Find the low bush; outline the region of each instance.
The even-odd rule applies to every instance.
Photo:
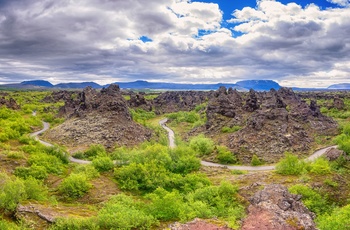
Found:
[[[254,154],[251,160],[251,165],[254,166],[258,166],[263,164],[263,162],[259,159],[257,155]]]
[[[292,154],[287,152],[286,154],[285,152],[285,157],[279,161],[279,162],[276,166],[276,172],[283,175],[299,175],[305,171],[306,163],[303,161],[298,159],[298,157]]]
[[[92,186],[88,179],[86,175],[81,173],[77,174],[73,173],[67,177],[63,180],[59,186],[59,190],[65,197],[75,199],[84,196]]]
[[[43,180],[47,178],[48,176],[48,174],[46,168],[43,166],[41,166],[34,164],[29,167],[26,167],[20,166],[16,168],[14,174],[18,177],[25,179],[29,177],[32,177],[39,180]]]
[[[99,177],[100,175],[96,168],[90,164],[77,164],[73,170],[73,173],[77,174],[81,173],[86,175],[89,180],[92,179]]]
[[[317,217],[316,221],[317,225],[318,228],[324,230],[346,230],[350,229],[350,205],[346,205],[346,206],[340,208],[336,208],[329,214],[327,213],[318,217]]]
[[[200,156],[208,155],[209,154],[213,152],[214,148],[214,142],[209,138],[207,138],[203,135],[199,135],[191,139],[190,143],[190,147]]]
[[[329,163],[330,162],[323,158],[319,158],[310,164],[310,172],[315,174],[322,175],[330,174],[331,172],[331,168]]]
[[[217,159],[220,163],[225,164],[232,164],[237,162],[237,159],[233,153],[225,146],[217,146]]]
[[[108,157],[97,157],[92,161],[92,165],[100,172],[105,172],[110,170],[113,169],[114,165],[113,161]]]
[[[26,199],[27,197],[25,186],[22,180],[18,178],[11,178],[7,175],[4,173],[0,173],[0,210],[2,210],[5,212],[13,212],[16,208],[19,202],[20,202]]]
[[[290,187],[289,186],[289,191],[293,194],[298,194],[302,195],[302,200],[306,207],[308,208],[313,212],[314,212],[318,215],[320,215],[330,211],[330,206],[327,202],[325,198],[326,197],[323,197],[317,192],[305,185],[299,184],[297,184]]]
[[[224,126],[221,130],[222,133],[233,133],[238,131],[243,128],[240,126],[236,126],[230,127]]]
[[[100,229],[100,228],[95,218],[57,218],[54,223],[49,229],[50,230],[96,230]]]
[[[99,226],[103,229],[149,229],[153,225],[159,224],[158,222],[153,216],[146,212],[141,210],[139,203],[135,201],[130,197],[123,194],[119,194],[111,198],[99,212],[97,217]]]

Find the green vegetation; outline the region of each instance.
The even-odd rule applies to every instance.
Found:
[[[156,117],[155,113],[152,111],[149,112],[139,108],[137,109],[130,109],[130,110],[133,120],[144,125],[146,125],[146,121]]]
[[[62,181],[62,182],[59,186],[59,190],[64,196],[68,198],[75,199],[83,196],[92,186],[90,182],[89,183],[88,178],[85,174],[81,173],[77,173],[79,174],[72,173]]]
[[[205,136],[201,134],[191,139],[190,143],[190,147],[200,156],[208,155],[214,151],[214,143],[210,138],[206,138]]]
[[[221,132],[224,133],[233,133],[238,131],[242,129],[242,127],[240,126],[236,126],[230,127],[224,126],[223,128],[222,126]]]
[[[237,159],[233,153],[225,146],[218,146],[216,147],[217,155],[217,159],[220,163],[225,164],[232,164],[237,162]]]
[[[263,164],[263,162],[259,159],[257,155],[254,154],[251,160],[251,165],[254,166],[258,166]]]
[[[335,208],[330,214],[328,213],[322,215],[316,219],[317,225],[320,229],[325,230],[346,230],[350,228],[350,205],[347,205],[341,208]]]
[[[195,110],[187,112],[188,111],[180,111],[175,113],[171,113],[165,116],[171,121],[171,125],[175,126],[181,123],[188,123],[190,126],[190,128],[193,128],[201,126],[205,124],[206,122],[206,118],[204,109],[206,106],[206,104],[203,104],[196,106]]]
[[[285,152],[285,158],[281,159],[279,163],[276,166],[276,172],[283,175],[299,175],[304,172],[305,167],[305,163],[302,161],[298,159],[298,157],[292,154],[287,152],[286,154]]]

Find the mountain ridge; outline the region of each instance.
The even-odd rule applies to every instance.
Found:
[[[277,90],[283,87],[275,81],[271,80],[247,80],[239,81],[235,83],[214,83],[210,84],[186,83],[157,82],[150,82],[143,80],[137,80],[132,82],[118,82],[110,83],[113,84],[118,84],[120,88],[125,89],[135,89],[139,90],[143,89],[162,90],[175,90],[179,91],[184,90],[184,91],[191,90],[199,90],[203,91],[212,90],[216,90],[222,86],[229,88],[237,89],[239,91],[248,91],[251,89],[258,91],[267,91],[273,88],[273,89]],[[44,80],[31,80],[29,81],[24,81],[20,83],[8,84],[0,85],[0,88],[29,89],[81,89],[85,88],[89,86],[95,89],[107,88],[110,84],[100,85],[100,84],[93,82],[75,82],[61,83],[54,85],[48,81]],[[294,90],[299,91],[310,91],[341,90],[345,90],[350,89],[350,83],[340,83],[338,84],[334,84],[324,88],[308,88],[290,87]]]

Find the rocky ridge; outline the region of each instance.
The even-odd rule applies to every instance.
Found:
[[[151,138],[151,131],[141,125],[134,122],[129,111],[127,103],[121,94],[119,87],[116,85],[111,85],[107,88],[104,88],[99,92],[90,87],[86,88],[75,97],[66,98],[65,105],[60,109],[59,114],[67,119],[64,123],[46,133],[45,137],[58,143],[69,147],[78,146],[87,146],[91,144],[102,144],[108,148],[112,148],[116,145],[135,145]]]
[[[20,107],[15,100],[15,99],[12,98],[6,99],[6,94],[2,94],[3,96],[0,95],[0,107],[3,106],[4,106],[10,109],[16,110],[20,109]]]
[[[237,156],[242,163],[249,163],[254,153],[266,163],[274,163],[280,159],[286,151],[298,153],[308,153],[314,142],[314,135],[335,135],[337,132],[337,123],[330,118],[322,115],[319,108],[313,99],[309,104],[302,100],[290,89],[286,88],[282,88],[277,91],[272,89],[268,92],[257,92],[251,89],[248,94],[240,93],[234,90],[221,87],[208,102],[207,113],[206,133],[214,137],[220,134],[223,127],[229,127],[238,126],[242,128],[238,131],[221,137],[219,141],[226,145],[235,153],[239,153]]]

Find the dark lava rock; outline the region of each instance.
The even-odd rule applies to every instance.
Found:
[[[181,111],[189,111],[195,109],[196,106],[201,104],[207,101],[210,94],[210,92],[194,91],[169,91],[161,94],[156,98],[153,101],[154,107],[157,114],[169,113]]]
[[[135,145],[151,138],[151,131],[133,121],[126,102],[121,93],[118,85],[111,84],[108,88],[104,88],[99,92],[90,87],[86,88],[75,97],[71,97],[66,101],[64,106],[60,110],[60,115],[68,119],[62,124],[46,133],[46,137],[59,143],[70,147],[75,146],[88,146],[91,144],[102,144],[109,148],[113,148],[116,144],[120,146],[125,145]]]
[[[5,106],[10,109],[16,110],[20,109],[20,107],[17,103],[13,98],[6,99],[5,97],[0,97],[0,106]]]
[[[272,184],[267,186],[262,190],[256,193],[250,200],[251,204],[248,208],[248,215],[243,222],[241,230],[251,230],[256,229],[265,230],[276,229],[295,230],[299,229],[312,230],[317,229],[314,222],[315,214],[308,210],[301,201],[301,196],[299,195],[290,194],[287,188],[281,185],[276,184]]]
[[[274,163],[280,159],[286,151],[297,153],[307,153],[313,145],[315,135],[335,135],[337,132],[337,123],[329,117],[323,116],[315,100],[311,100],[310,105],[299,97],[290,89],[286,88],[282,88],[277,91],[272,89],[270,92],[256,92],[252,90],[248,93],[241,93],[231,90],[228,91],[224,88],[220,88],[209,101],[206,113],[207,114],[206,133],[210,136],[215,136],[221,133],[223,127],[241,126],[240,130],[234,133],[228,134],[221,137],[220,141],[231,149],[237,156],[242,163],[250,163],[253,155],[255,154],[264,161],[270,163]]]

